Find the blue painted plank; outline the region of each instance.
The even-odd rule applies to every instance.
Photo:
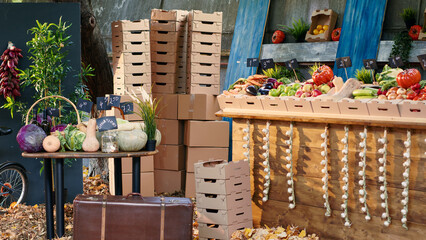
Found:
[[[376,0],[372,1],[362,0],[347,0],[345,11],[343,18],[342,30],[336,56],[336,58],[350,56],[353,66],[347,69],[348,78],[355,77],[356,70],[363,67],[362,59],[375,59],[377,56],[386,7],[387,0]],[[335,75],[339,76],[346,80],[345,69],[338,69],[335,65],[334,70]]]
[[[246,62],[247,58],[258,58],[260,55],[260,51],[262,43],[270,0],[240,0],[234,31],[229,60],[226,75],[225,82],[223,89],[228,89],[229,86],[239,78],[243,77],[247,77],[257,70],[246,67]]]

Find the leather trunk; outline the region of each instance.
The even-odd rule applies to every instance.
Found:
[[[174,240],[178,239],[183,240],[192,240],[193,203],[188,198],[156,197],[142,197],[139,195],[130,195],[126,196],[79,195],[74,199],[74,229],[73,240],[85,240],[89,239],[94,240],[109,240],[124,239],[129,240],[133,239],[144,240]]]

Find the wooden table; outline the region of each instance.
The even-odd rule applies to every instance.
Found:
[[[63,198],[64,182],[64,158],[114,158],[115,178],[115,189],[116,195],[122,195],[121,162],[122,157],[132,157],[132,163],[133,167],[132,176],[132,191],[135,192],[140,193],[140,157],[152,155],[156,154],[159,151],[154,151],[124,152],[113,153],[95,152],[62,152],[46,153],[48,152],[31,153],[23,152],[22,156],[26,158],[44,158],[44,173],[45,191],[46,213],[47,238],[51,239],[55,237],[54,233],[53,210],[53,194],[52,181],[53,175],[51,167],[50,168],[52,159],[55,159],[56,178],[55,180],[56,196],[56,220],[57,236],[61,238],[64,234],[64,205],[65,199]]]

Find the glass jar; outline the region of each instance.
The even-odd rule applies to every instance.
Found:
[[[101,139],[102,145],[102,152],[111,153],[115,152],[119,152],[118,138],[118,134],[117,131],[107,131],[105,132],[104,132]]]

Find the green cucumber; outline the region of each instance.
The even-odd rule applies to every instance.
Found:
[[[354,99],[372,99],[378,97],[376,96],[358,96],[354,97]]]
[[[352,94],[354,97],[361,96],[374,96],[376,92],[370,89],[358,89],[354,90]]]

